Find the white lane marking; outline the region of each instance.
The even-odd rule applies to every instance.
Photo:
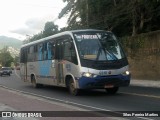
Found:
[[[20,93],[31,95],[44,98],[47,99],[54,100],[55,101],[64,103],[73,105],[77,105],[83,107],[89,108],[102,111],[107,111],[118,114],[122,114],[122,113],[111,111],[113,110],[109,110],[101,108],[91,106],[82,104],[69,101],[67,101],[55,98],[51,97],[49,97],[41,95],[36,94],[23,91],[21,91],[16,89],[5,87],[7,86],[0,85],[0,87],[2,87],[6,89],[12,90]],[[145,120],[155,120],[153,119],[152,119],[144,117],[135,117],[137,118]],[[128,118],[123,118],[126,119],[128,120]],[[116,118],[118,120],[120,119],[118,118]],[[115,120],[115,116],[114,118]]]
[[[138,118],[146,120],[154,120],[154,119],[143,117],[138,117]]]
[[[118,92],[120,93],[130,95],[139,96],[143,97],[156,98],[160,99],[160,96],[150,95],[144,94],[132,93],[122,92]]]
[[[110,110],[109,110],[101,108],[90,106],[77,103],[69,101],[67,101],[55,98],[51,97],[49,97],[45,96],[32,93],[18,90],[16,89],[11,88],[1,85],[0,86],[1,87],[11,90],[21,93],[27,94],[35,96],[44,98],[57,101],[62,102],[68,104],[78,105],[79,106],[86,107],[98,110],[105,111],[112,111]]]

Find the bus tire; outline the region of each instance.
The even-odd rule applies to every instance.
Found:
[[[69,83],[69,87],[68,85],[70,94],[74,95],[75,96],[79,95],[80,90],[75,87],[75,84],[72,78],[70,78]]]
[[[119,87],[115,87],[113,88],[107,88],[105,89],[108,94],[116,94],[119,89]]]
[[[35,88],[40,88],[41,86],[41,84],[37,84],[36,81],[35,76],[32,76],[31,78],[32,86]]]

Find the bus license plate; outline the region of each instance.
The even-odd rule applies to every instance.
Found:
[[[115,86],[111,84],[108,84],[103,87],[105,88],[113,88]]]

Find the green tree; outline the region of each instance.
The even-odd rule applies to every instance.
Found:
[[[13,58],[8,50],[8,47],[4,47],[1,51],[0,49],[0,59],[1,65],[6,67],[10,67],[12,62],[14,61],[14,58]]]
[[[38,40],[44,37],[43,32],[39,32],[41,33],[36,34],[32,37],[29,39],[29,43],[30,42],[37,40]]]
[[[52,22],[47,22],[45,25],[43,32],[43,36],[46,37],[52,35],[53,35],[59,32],[58,29],[58,25],[56,25]]]
[[[18,60],[20,59],[19,56],[16,56],[14,59],[14,65],[16,65],[21,62]]]
[[[160,26],[160,0],[64,0],[62,1],[67,2],[67,4],[62,10],[59,15],[59,19],[65,15],[70,13],[70,17],[68,19],[68,30],[73,29],[90,28],[101,29],[110,30],[114,32],[119,36],[124,36],[133,35],[133,36],[140,33],[147,32],[155,30],[159,30]]]
[[[62,10],[59,14],[59,18],[63,17],[66,14],[70,13],[70,15],[68,19],[68,28],[66,29],[70,30],[73,29],[71,30],[75,29],[86,28],[88,27],[87,24],[88,23],[86,15],[88,15],[87,8],[89,7],[85,7],[88,5],[88,0],[64,0],[62,1],[67,2],[67,4]]]
[[[24,44],[34,41],[35,41],[48,36],[53,35],[59,32],[58,27],[58,25],[56,25],[52,22],[46,22],[44,28],[44,30],[37,34],[33,35],[33,37],[30,37],[26,39],[23,43]]]

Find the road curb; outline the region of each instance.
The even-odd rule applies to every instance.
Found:
[[[144,80],[131,80],[130,83],[131,86],[146,87],[149,87],[160,88],[160,81]]]

